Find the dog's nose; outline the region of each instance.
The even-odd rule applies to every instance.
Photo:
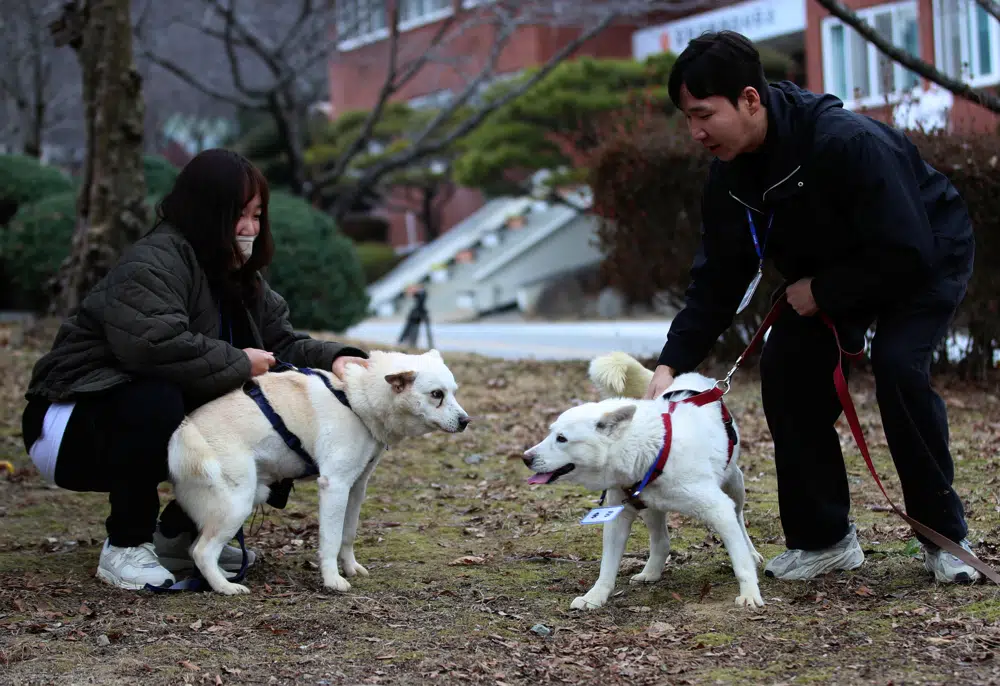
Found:
[[[532,448],[524,452],[522,459],[526,466],[530,467],[533,462],[535,455]]]
[[[464,431],[470,423],[471,419],[468,415],[463,415],[458,419],[459,427],[459,431]]]

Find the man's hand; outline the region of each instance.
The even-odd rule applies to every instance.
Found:
[[[642,399],[652,399],[661,396],[672,384],[674,380],[674,371],[671,367],[664,365],[659,365],[654,369],[654,374]]]
[[[257,376],[268,372],[270,368],[276,364],[276,361],[273,354],[263,350],[252,348],[247,348],[242,350],[249,358],[251,365],[252,376]]]
[[[802,316],[812,316],[818,312],[818,307],[813,296],[811,288],[812,278],[804,278],[790,285],[786,290],[787,301],[798,314]]]
[[[332,365],[332,371],[335,376],[343,382],[345,369],[348,364],[357,364],[363,367],[367,368],[369,364],[369,360],[360,357],[352,356],[342,356],[335,359]]]

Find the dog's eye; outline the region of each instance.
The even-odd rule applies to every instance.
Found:
[[[567,442],[567,438],[562,434],[558,434],[556,437],[556,441],[559,443],[563,443]]]
[[[435,390],[430,393],[431,397],[435,399],[436,400],[442,400],[444,397],[444,392],[440,390]]]

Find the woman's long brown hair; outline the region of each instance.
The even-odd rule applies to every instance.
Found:
[[[237,297],[247,302],[256,296],[258,287],[257,272],[270,264],[274,251],[273,241],[268,218],[269,188],[265,177],[248,159],[230,150],[216,148],[203,151],[196,156],[182,169],[171,190],[157,206],[158,221],[168,223],[182,233],[192,246],[211,286],[218,296]],[[255,240],[251,257],[237,269],[233,268],[241,260],[236,235],[236,226],[245,207],[259,193],[261,201],[260,230]]]

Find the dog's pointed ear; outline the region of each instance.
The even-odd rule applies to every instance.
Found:
[[[610,435],[618,431],[628,425],[633,418],[637,408],[636,404],[629,404],[612,411],[603,414],[596,424],[596,430],[600,433]]]
[[[412,385],[416,376],[416,371],[405,371],[386,375],[384,378],[391,386],[394,393],[401,393]]]
[[[425,354],[435,357],[439,359],[443,359],[440,353],[436,348],[433,348],[428,350]]]

